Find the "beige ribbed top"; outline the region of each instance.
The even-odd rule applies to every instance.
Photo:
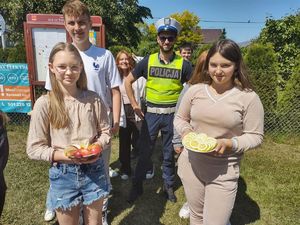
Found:
[[[86,140],[91,140],[98,135],[97,141],[104,149],[109,144],[111,138],[109,128],[110,130],[107,114],[107,110],[104,104],[100,98],[95,92],[89,91],[84,91],[80,97],[76,98],[71,98],[65,99],[65,105],[68,110],[71,121],[70,125],[68,127],[60,129],[55,129],[51,126],[48,115],[49,101],[48,95],[41,96],[36,102],[32,111],[27,143],[27,153],[31,159],[52,161],[52,155],[54,150],[63,151],[69,144],[79,144]]]
[[[239,161],[243,152],[262,144],[264,123],[264,113],[262,104],[258,96],[254,91],[250,92],[242,91],[235,87],[227,91],[221,95],[216,95],[210,90],[208,85],[204,84],[196,84],[189,88],[183,97],[174,121],[174,125],[179,134],[181,135],[187,130],[198,132],[205,133],[209,136],[216,138],[229,138],[236,137],[238,143],[238,147],[235,152],[230,152],[226,155],[223,156],[223,160],[235,161]],[[207,154],[197,154],[199,158],[214,157]]]

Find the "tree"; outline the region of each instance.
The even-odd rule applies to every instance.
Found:
[[[126,46],[118,45],[113,45],[115,46],[111,46],[109,49],[113,55],[115,57],[116,57],[119,51],[124,50],[128,52],[128,53],[132,53],[132,50]]]
[[[107,33],[107,46],[117,45],[121,45],[133,47],[137,46],[141,39],[141,33],[136,24],[139,23],[144,23],[143,19],[152,18],[151,10],[146,7],[138,5],[138,0],[84,0],[89,7],[94,15],[101,15],[105,24]]]
[[[202,44],[198,46],[194,49],[192,56],[192,59],[191,60],[193,65],[196,65],[198,58],[201,54],[202,52],[207,51],[212,47],[212,44]]]
[[[224,27],[222,30],[222,33],[220,37],[219,36],[219,40],[226,39],[226,31]]]
[[[177,47],[181,45],[181,44],[185,42],[189,42],[193,44],[193,45],[197,45],[200,44],[203,38],[201,32],[199,32],[201,29],[199,25],[198,25],[200,20],[198,16],[186,10],[181,13],[174,13],[169,16],[175,19],[181,24],[182,28],[182,29],[178,37],[175,47]]]
[[[273,20],[275,19],[268,18],[266,22],[265,27],[262,31],[258,39],[259,42],[264,44],[267,43],[271,43],[273,46],[279,61],[279,72],[284,80],[288,80],[290,76],[295,65],[296,58],[300,53],[300,13],[299,11],[294,15],[290,15],[278,20]]]
[[[44,0],[39,1],[37,0],[8,0],[6,1],[0,1],[0,5],[1,13],[5,20],[9,28],[8,33],[9,31],[9,39],[15,42],[23,40],[23,22],[26,21],[26,15],[29,13],[46,13],[44,14],[53,13],[59,13],[65,1],[51,0],[48,1]]]
[[[190,42],[194,46],[198,46],[201,42],[203,38],[201,34],[201,29],[198,25],[199,21],[198,17],[192,13],[188,11],[184,11],[183,13],[175,13],[169,16],[179,21],[178,22],[182,25],[182,29],[178,37],[175,45],[175,49],[178,49],[180,45],[186,42]],[[139,28],[142,34],[142,38],[140,43],[136,49],[136,54],[144,56],[156,52],[159,50],[156,40],[157,31],[154,24],[146,25],[148,24],[140,24]]]
[[[157,52],[159,49],[158,44],[157,46],[156,38],[157,32],[155,27],[154,24],[150,24],[150,25],[140,23],[138,26],[139,29],[142,35],[141,36],[141,40],[139,44],[135,50],[135,53],[140,56],[142,56],[149,55],[149,54]]]
[[[138,5],[138,0],[81,0],[88,5],[92,15],[97,15],[101,16],[106,27],[107,42],[107,46],[115,45],[115,44],[135,47],[139,43],[141,34],[139,30],[135,25],[140,22],[144,22],[143,19],[153,17],[149,8]],[[29,13],[61,14],[61,10],[66,0],[7,0],[5,1],[1,0],[0,5],[1,12],[9,27],[10,34],[10,39],[14,41],[23,40],[23,22],[26,21],[26,15]]]

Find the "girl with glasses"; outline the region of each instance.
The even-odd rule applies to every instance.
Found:
[[[94,92],[87,90],[87,81],[82,60],[78,51],[74,45],[66,43],[59,43],[55,45],[50,54],[49,61],[49,71],[52,90],[46,95],[40,97],[36,102],[32,112],[27,144],[27,154],[32,159],[39,160],[43,160],[51,162],[51,166],[49,170],[49,176],[50,186],[48,199],[50,208],[55,211],[60,225],[78,225],[81,204],[83,209],[84,224],[89,225],[102,224],[102,214],[101,210],[104,197],[108,196],[108,183],[105,175],[104,164],[101,154],[96,154],[91,157],[70,158],[66,156],[64,150],[70,146],[75,144],[79,145],[85,142],[89,144],[96,143],[104,149],[110,144],[110,128],[107,114],[107,110],[99,96]]]

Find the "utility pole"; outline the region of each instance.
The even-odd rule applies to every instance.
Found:
[[[5,21],[1,14],[0,15],[0,34],[2,42],[2,47],[4,50],[6,46],[5,45]]]

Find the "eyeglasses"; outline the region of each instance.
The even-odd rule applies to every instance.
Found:
[[[58,73],[63,74],[67,72],[67,70],[69,70],[73,73],[80,73],[81,71],[81,66],[76,65],[72,66],[58,65],[60,66],[55,66],[56,69]]]
[[[174,36],[159,36],[159,38],[161,42],[165,42],[167,40],[170,42],[174,42],[176,37]]]

